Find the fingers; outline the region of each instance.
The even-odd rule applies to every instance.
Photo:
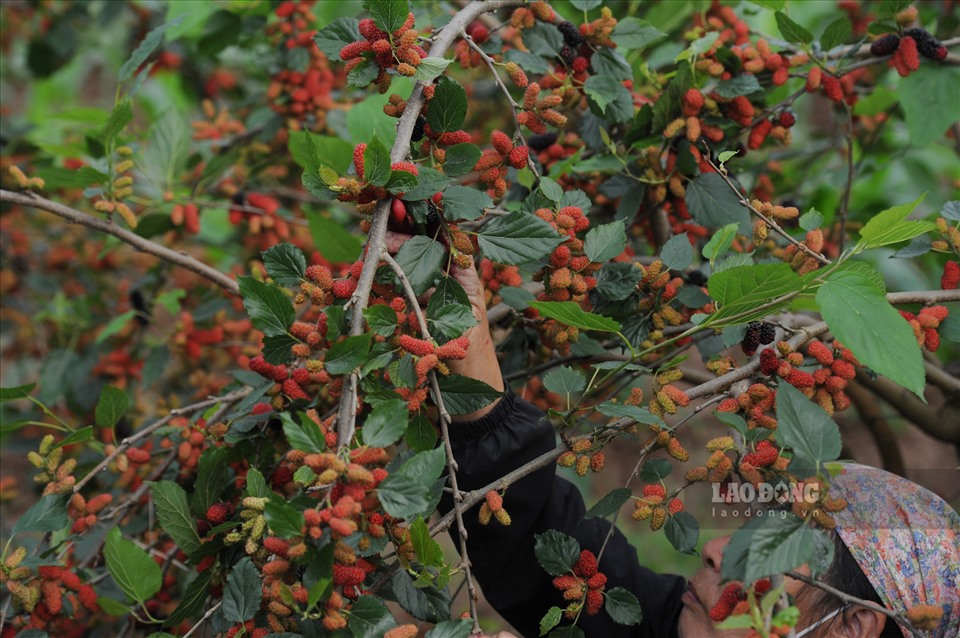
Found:
[[[390,231],[388,230],[385,235],[385,243],[388,253],[395,255],[403,244],[413,238],[412,235]]]

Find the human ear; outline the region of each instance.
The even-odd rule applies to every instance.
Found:
[[[843,625],[839,628],[838,635],[847,638],[878,638],[882,632],[888,619],[884,614],[864,607],[854,607],[843,615]]]

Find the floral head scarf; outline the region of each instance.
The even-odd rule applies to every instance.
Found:
[[[943,499],[913,482],[883,470],[852,463],[830,464],[834,474],[829,493],[845,498],[849,506],[834,515],[839,535],[887,607],[905,616],[908,609],[922,605],[932,605],[943,609],[943,616],[938,626],[928,634],[935,638],[956,638],[960,633],[960,517]],[[910,637],[909,632],[901,626],[904,636]]]

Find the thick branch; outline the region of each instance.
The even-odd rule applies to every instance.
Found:
[[[0,189],[0,201],[13,203],[49,212],[61,217],[72,223],[77,223],[114,236],[138,250],[162,259],[196,273],[216,284],[233,295],[239,295],[239,286],[234,279],[184,253],[176,251],[146,239],[128,230],[107,221],[28,192],[20,193]]]
[[[946,442],[960,445],[960,427],[956,422],[946,418],[944,414],[939,414],[928,405],[909,391],[901,387],[888,379],[881,377],[872,379],[865,373],[858,369],[856,380],[879,398],[887,402],[909,421],[931,436]]]
[[[903,460],[896,437],[880,410],[872,394],[858,383],[851,383],[846,387],[846,392],[857,411],[857,415],[870,432],[874,439],[881,457],[883,469],[905,477],[905,469]]]
[[[361,334],[364,328],[363,311],[367,306],[380,256],[384,249],[391,198],[385,198],[378,203],[372,217],[371,227],[365,247],[366,258],[358,281],[357,289],[351,299],[352,311],[350,334],[354,336]],[[459,11],[438,33],[430,48],[430,57],[442,57],[468,24],[482,14],[524,4],[523,0],[487,0],[471,3]],[[417,82],[413,89],[397,125],[397,136],[391,151],[391,162],[401,162],[407,157],[416,120],[424,104],[423,91],[424,82]],[[352,374],[345,382],[340,401],[337,420],[338,446],[342,448],[349,445],[355,431],[355,408],[358,379]]]

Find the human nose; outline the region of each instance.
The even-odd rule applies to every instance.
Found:
[[[729,535],[710,540],[704,546],[702,554],[703,563],[706,567],[719,573],[721,566],[723,551],[729,542],[731,537]]]

